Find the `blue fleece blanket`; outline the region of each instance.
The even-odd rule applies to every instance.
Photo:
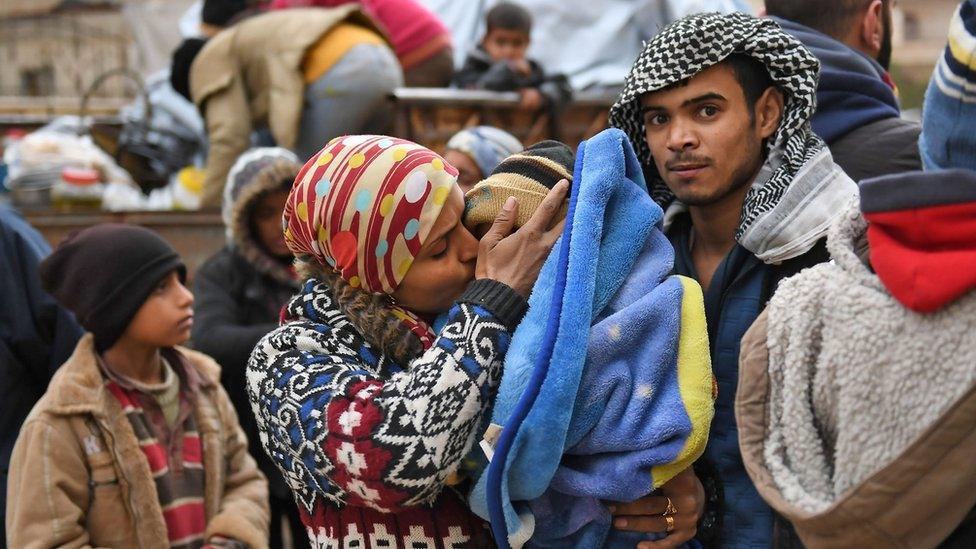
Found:
[[[630,501],[648,494],[666,478],[653,479],[652,469],[675,462],[693,429],[680,394],[676,368],[683,288],[677,277],[668,277],[673,265],[673,250],[660,229],[661,209],[649,198],[637,160],[626,135],[612,128],[579,145],[566,230],[544,266],[529,301],[530,311],[513,335],[491,421],[503,427],[487,471],[479,477],[470,499],[473,511],[490,520],[497,544],[594,547],[625,542],[632,547],[634,539],[610,530],[610,516],[599,500]]]

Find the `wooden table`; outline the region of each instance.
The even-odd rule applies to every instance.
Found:
[[[519,94],[515,92],[497,92],[443,88],[399,88],[394,91],[393,100],[396,106],[395,135],[424,145],[436,151],[443,151],[447,141],[455,133],[464,128],[477,125],[490,125],[509,131],[527,145],[546,139],[557,139],[575,148],[579,142],[592,136],[607,127],[608,111],[617,96],[604,93],[577,92],[571,102],[556,116],[545,110],[530,111],[519,108]]]
[[[215,210],[192,212],[106,212],[101,211],[81,212],[33,211],[27,210],[22,212],[29,223],[40,231],[53,248],[72,232],[101,223],[126,223],[143,226],[155,231],[170,243],[182,257],[187,269],[190,281],[198,267],[226,243],[223,224],[219,211]]]

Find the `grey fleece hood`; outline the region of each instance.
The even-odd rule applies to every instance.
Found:
[[[895,299],[865,261],[867,222],[853,201],[832,228],[827,245],[834,261],[820,264],[783,281],[764,312],[743,339],[736,410],[743,460],[761,496],[792,523],[807,548],[880,547],[906,548],[933,547],[951,533],[976,502],[976,415],[976,293],[970,292],[932,314],[914,312]]]
[[[261,272],[284,283],[299,287],[292,270],[268,254],[252,234],[250,219],[255,203],[268,192],[280,189],[288,189],[301,168],[301,164],[296,156],[285,148],[254,148],[241,155],[230,170],[224,189],[222,212],[228,244]]]

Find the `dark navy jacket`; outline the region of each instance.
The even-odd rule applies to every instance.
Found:
[[[765,306],[780,280],[797,273],[802,269],[830,259],[823,240],[804,255],[775,266],[764,264],[749,251],[737,244],[717,268],[709,288],[703,288],[712,364],[718,387],[715,411],[705,452],[696,469],[710,497],[698,539],[705,545],[726,548],[767,548],[771,545],[777,521],[777,515],[761,498],[746,473],[739,449],[737,427],[734,414],[734,404],[738,381],[738,364],[741,338]],[[667,233],[675,249],[675,273],[698,279],[691,259],[689,241],[690,217],[686,214],[677,216]]]
[[[72,314],[58,305],[54,299],[42,289],[37,270],[39,262],[50,252],[50,248],[42,236],[15,211],[7,206],[0,205],[0,465],[3,469],[0,484],[0,516],[5,513],[6,485],[10,456],[22,423],[36,402],[46,390],[49,381],[56,370],[70,356],[82,334]],[[5,539],[5,532],[0,521],[0,539]]]
[[[922,169],[918,144],[921,127],[918,123],[900,118],[900,106],[890,82],[890,77],[878,62],[823,33],[794,22],[771,16],[787,32],[802,42],[821,63],[817,92],[817,108],[811,120],[812,128],[828,145],[836,163],[856,181],[878,176]]]

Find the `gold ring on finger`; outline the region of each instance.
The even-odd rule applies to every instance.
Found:
[[[674,505],[670,497],[666,496],[667,504],[666,509],[663,515],[673,515],[677,513],[677,509]]]

